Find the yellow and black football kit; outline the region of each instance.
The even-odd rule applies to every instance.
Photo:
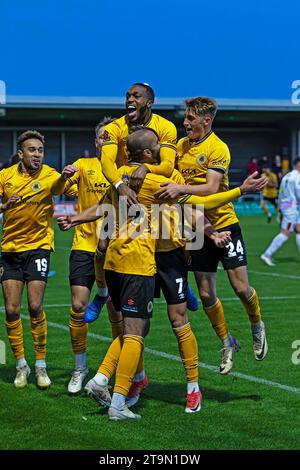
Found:
[[[263,190],[262,195],[262,199],[270,202],[276,207],[277,207],[278,183],[277,175],[276,174],[272,172],[268,176],[267,174],[263,172],[262,175],[268,177],[269,183],[268,183]],[[270,186],[269,182],[270,183],[272,183]]]
[[[231,269],[241,266],[247,265],[247,259],[245,246],[239,224],[232,203],[228,203],[216,209],[206,212],[206,216],[216,230],[221,231],[230,230],[232,241],[224,248],[218,248],[208,237],[204,236],[204,244],[202,250],[195,250],[190,252],[191,260],[189,267],[190,271],[216,272],[220,260],[226,270]],[[223,177],[218,190],[222,193],[228,191],[229,187],[228,174],[230,159],[230,153],[226,144],[211,131],[199,141],[195,142],[190,140],[186,137],[180,140],[177,147],[178,159],[178,168],[185,180],[185,184],[192,185],[200,185],[206,183],[206,174],[209,169],[222,173]]]
[[[53,199],[51,191],[53,183],[61,176],[56,170],[46,165],[42,165],[40,171],[33,175],[21,172],[20,165],[17,164],[0,172],[0,195],[4,204],[13,194],[17,194],[22,198],[11,208],[6,210],[3,215],[3,231],[1,247],[2,251],[2,280],[11,279],[26,281],[35,280],[42,280],[46,282],[49,268],[50,252],[54,249],[53,212]],[[67,194],[74,194],[74,188],[70,188]]]
[[[130,217],[125,219],[123,225],[119,227],[119,200],[117,191],[111,187],[106,195],[107,203],[110,199],[116,211],[117,218],[116,221],[116,231],[111,238],[106,254],[104,267],[106,271],[110,271],[131,276],[153,277],[156,272],[155,254],[156,242],[158,231],[158,219],[153,216],[154,204],[160,204],[155,198],[154,193],[160,189],[160,184],[169,180],[161,175],[147,174],[138,195],[138,199],[141,205],[140,209],[136,217]],[[178,202],[181,203],[202,204],[205,209],[210,209],[232,200],[240,195],[240,191],[238,187],[236,189],[223,193],[202,197],[188,195],[184,197],[179,198]],[[119,168],[119,176],[124,182],[128,182],[131,175],[138,166],[136,163]],[[139,313],[137,303],[142,301],[139,289],[135,289],[136,295],[135,307],[122,303],[121,310],[125,315],[129,312]],[[116,276],[114,276],[114,282],[108,281],[108,285],[109,291],[116,308],[116,297],[118,297],[120,291],[116,291],[114,284]],[[132,281],[127,283],[129,289],[134,286]],[[148,305],[150,300],[143,302],[143,308]],[[132,295],[128,295],[128,300],[132,301]],[[128,294],[128,289],[124,292]],[[124,293],[123,298],[127,297]]]
[[[69,277],[71,285],[79,285],[88,287],[90,291],[95,280],[94,269],[94,254],[98,243],[97,230],[98,222],[91,222],[75,226],[73,241],[69,262]],[[79,169],[69,180],[70,185],[76,184],[78,189],[78,212],[80,213],[89,207],[97,203],[101,200],[109,186],[109,183],[103,175],[100,160],[96,158],[80,158],[72,164]]]
[[[126,115],[108,124],[105,128],[104,140],[102,149],[101,158],[103,173],[112,185],[116,185],[120,180],[117,168],[128,163],[128,158],[126,148],[126,142],[130,129]],[[145,164],[151,173],[165,175],[163,176],[170,177],[174,168],[176,151],[177,131],[174,124],[161,116],[152,113],[149,121],[142,126],[155,130],[158,135],[161,146],[160,153],[161,163],[158,165]]]

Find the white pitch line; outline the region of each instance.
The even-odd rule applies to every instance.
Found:
[[[248,273],[260,275],[272,277],[277,277],[291,279],[296,280],[300,280],[300,276],[286,274],[284,273],[277,273],[271,272],[259,271],[247,269],[247,271]],[[218,271],[223,271],[221,272],[225,273],[225,271],[220,265],[218,268]]]
[[[290,300],[299,300],[300,296],[261,296],[260,295],[259,300],[266,301],[271,301]],[[47,309],[52,308],[63,308],[70,307],[70,303],[66,304],[46,304],[42,306]],[[240,302],[240,299],[237,297],[231,297],[227,298],[221,298],[222,302],[229,302],[236,301]],[[161,300],[155,299],[154,303],[157,304],[166,304],[166,300]],[[0,306],[0,311],[4,311],[4,306]],[[21,308],[26,308],[26,307],[22,305]],[[198,298],[199,302],[201,301]]]
[[[280,273],[265,272],[250,270],[248,270],[248,273],[256,274],[261,275],[273,277],[278,277],[283,278],[296,280],[300,280],[300,276],[284,274]]]
[[[252,382],[257,383],[286,391],[297,394],[300,394],[300,388],[298,388],[275,382],[265,379],[241,373],[237,372],[233,372],[229,375],[236,377]],[[148,348],[145,348],[145,351],[149,354],[164,358],[178,362],[181,362],[181,358],[178,356]],[[111,338],[106,337],[101,335],[90,332],[88,332],[87,336],[109,343],[111,342]],[[65,331],[69,333],[69,327],[67,326],[48,321],[47,322],[48,326]],[[215,366],[199,362],[199,367],[204,368],[216,373],[219,373],[219,368]],[[25,315],[20,315],[24,319],[29,320],[29,317]]]

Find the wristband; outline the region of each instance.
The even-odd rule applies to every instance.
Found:
[[[115,185],[115,189],[118,190],[119,186],[124,183],[123,182],[121,179],[120,181],[118,181]]]

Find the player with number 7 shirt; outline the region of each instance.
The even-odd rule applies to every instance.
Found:
[[[219,262],[221,261],[234,291],[241,300],[248,315],[251,326],[253,342],[253,351],[255,359],[259,361],[263,360],[267,353],[267,344],[264,324],[261,318],[259,300],[255,289],[249,285],[247,270],[247,261],[246,250],[239,222],[231,202],[221,207],[205,214],[216,231],[230,231],[232,241],[224,248],[217,248],[209,238],[205,237],[203,249],[190,252],[190,263],[189,270],[194,272],[203,307],[216,333],[223,344],[220,368],[220,374],[228,374],[233,366],[234,353],[239,349],[239,343],[229,332],[225,318],[222,304],[216,294],[216,274]],[[185,180],[185,185],[178,185],[171,183],[163,183],[161,190],[155,195],[165,199],[177,197],[182,194],[188,194],[204,196],[229,190],[228,172],[230,161],[230,153],[228,147],[212,130],[212,124],[217,111],[217,103],[212,99],[201,96],[186,100],[186,110],[183,124],[187,135],[177,143],[178,168]]]

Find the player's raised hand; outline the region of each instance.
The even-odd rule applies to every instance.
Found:
[[[2,211],[4,211],[13,207],[21,200],[21,197],[17,194],[13,194],[13,195],[9,197],[5,203],[3,203],[1,207]]]
[[[261,191],[268,183],[268,178],[266,177],[262,177],[258,178],[258,172],[254,172],[254,173],[247,177],[244,181],[240,187],[241,193],[242,194],[249,193],[253,193]]]
[[[74,165],[66,165],[62,171],[61,176],[62,176],[64,180],[68,180],[67,179],[72,177],[78,170],[78,168]]]
[[[211,240],[213,241],[218,248],[222,248],[229,244],[231,241],[231,232],[229,231],[224,231],[222,232],[215,232],[210,235]]]
[[[68,231],[72,226],[72,221],[71,217],[66,215],[67,216],[62,216],[57,218],[57,222],[59,227],[61,231]]]
[[[161,189],[157,191],[154,195],[157,199],[160,199],[166,201],[166,200],[175,199],[181,195],[182,193],[182,185],[176,184],[169,182],[165,182],[160,184],[161,188]]]

